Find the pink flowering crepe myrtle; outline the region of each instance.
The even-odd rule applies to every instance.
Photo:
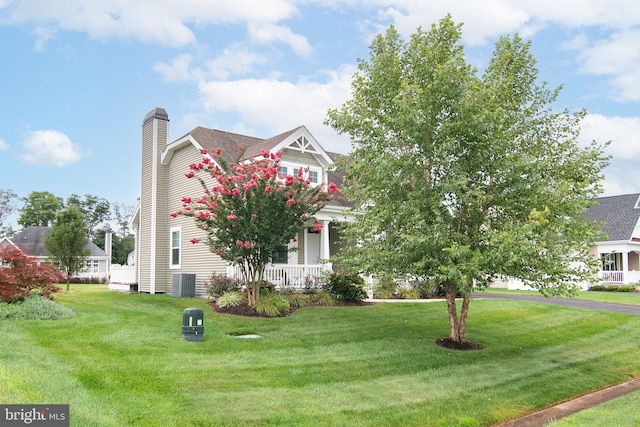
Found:
[[[185,177],[199,180],[204,193],[196,198],[182,197],[182,209],[170,214],[173,218],[179,215],[193,217],[197,226],[206,233],[205,242],[213,252],[229,262],[240,267],[248,290],[250,304],[255,305],[259,292],[259,284],[263,278],[264,269],[289,242],[297,237],[298,232],[308,226],[319,232],[323,226],[312,217],[341,191],[334,183],[327,184],[326,189],[320,186],[312,186],[310,180],[303,177],[303,167],[296,176],[291,175],[283,176],[278,174],[281,152],[274,153],[262,150],[262,159],[247,163],[228,165],[220,155],[220,149],[213,153],[202,150],[203,158],[201,162],[190,165]],[[191,243],[198,243],[204,239],[192,238]]]

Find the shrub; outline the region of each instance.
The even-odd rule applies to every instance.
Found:
[[[260,314],[263,314],[269,317],[275,317],[283,314],[289,312],[290,306],[286,298],[275,292],[267,292],[261,294],[255,306],[256,311]]]
[[[216,303],[219,307],[223,308],[236,307],[241,305],[243,301],[243,297],[241,293],[237,291],[228,291],[230,292],[225,292],[217,298]]]
[[[402,286],[398,288],[398,294],[400,298],[405,299],[420,299],[420,295],[418,290],[417,289],[406,286]]]
[[[606,286],[602,285],[595,285],[591,287],[588,289],[591,291],[606,291]]]
[[[276,291],[274,284],[266,280],[262,280],[259,285],[260,295],[266,295],[270,293],[275,293]]]
[[[281,294],[289,303],[290,307],[298,308],[302,307],[306,304],[307,300],[307,296],[301,293],[295,291],[291,289],[285,289]]]
[[[315,281],[314,278],[309,275],[308,275],[306,276],[305,276],[303,293],[307,295],[311,295],[315,294],[318,290],[318,285]]]
[[[225,275],[218,274],[214,273],[210,278],[206,286],[207,295],[211,299],[216,299],[221,296],[226,292],[240,291],[241,287],[241,282],[236,279],[230,278]]]
[[[632,292],[633,289],[632,286],[625,285],[623,286],[619,286],[617,290],[619,292]]]
[[[364,287],[364,279],[356,273],[348,271],[340,271],[330,273],[327,281],[324,287],[332,296],[339,300],[348,301],[361,301],[367,297]]]
[[[16,319],[39,320],[51,320],[71,318],[75,315],[72,310],[57,303],[49,298],[43,297],[34,292],[22,301],[14,304],[0,302],[0,319]]]
[[[375,298],[382,299],[388,299],[393,297],[396,293],[397,285],[393,279],[385,274],[380,280],[374,287],[374,294]]]
[[[418,291],[419,298],[423,299],[427,299],[436,297],[440,297],[444,296],[444,291],[443,287],[439,285],[435,282],[431,280],[425,279],[420,279],[413,282],[411,286]]]
[[[329,292],[325,291],[319,291],[311,297],[311,302],[316,305],[321,306],[331,306],[335,304],[335,300],[331,294]]]
[[[0,247],[0,262],[2,273],[0,276],[0,300],[7,302],[14,302],[23,300],[29,297],[33,292],[37,291],[42,297],[51,298],[51,294],[60,291],[56,284],[65,281],[65,275],[58,270],[58,268],[51,264],[44,264],[38,265],[36,258],[29,257],[18,248],[12,245],[8,246]]]

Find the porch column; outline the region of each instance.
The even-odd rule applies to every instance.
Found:
[[[329,231],[329,227],[330,221],[326,220],[321,220],[320,222],[322,226],[321,233],[321,239],[320,256],[322,259],[329,260],[330,256],[330,246]]]
[[[629,265],[629,252],[623,252],[622,257],[622,266],[623,274],[622,283],[625,284],[630,282]]]

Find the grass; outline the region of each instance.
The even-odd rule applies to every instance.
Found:
[[[640,293],[619,292],[599,291],[581,291],[573,298],[593,301],[606,302],[625,304],[640,305]],[[541,296],[540,292],[536,291],[514,290],[509,290],[502,288],[492,288],[485,292],[490,293],[517,294],[524,295],[534,295]],[[481,295],[482,291],[477,293]]]
[[[608,402],[593,408],[588,409],[554,422],[548,424],[548,427],[580,427],[584,426],[597,427],[608,427],[612,426],[621,427],[637,427],[640,423],[640,413],[637,408],[637,402],[640,397],[640,392],[635,392],[623,397]]]
[[[157,295],[108,293],[101,285],[75,286],[57,296],[58,301],[75,311],[75,318],[52,321],[1,320],[0,328],[0,403],[70,403],[72,426],[226,426],[281,425],[418,426],[493,425],[606,386],[640,376],[640,317],[628,315],[506,300],[474,300],[471,307],[467,337],[485,347],[482,351],[460,352],[440,348],[432,341],[449,335],[445,303],[385,303],[361,307],[307,307],[286,318],[247,318],[213,313],[204,300]],[[205,313],[204,342],[184,342],[180,336],[183,309],[190,307],[202,308]],[[234,334],[258,334],[260,339],[235,339]]]

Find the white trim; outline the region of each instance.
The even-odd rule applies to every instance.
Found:
[[[177,226],[175,227],[171,227],[169,231],[169,269],[181,269],[182,247],[182,233],[181,226]],[[177,248],[178,250],[178,264],[173,264],[173,250]],[[173,235],[176,231],[178,234],[178,240],[177,242],[178,246],[176,247],[173,246]]]
[[[305,126],[301,126],[273,147],[270,151],[273,152],[289,150],[312,154],[320,164],[321,166],[325,167],[334,163],[330,157],[324,149],[307,129]],[[304,148],[293,147],[292,144],[296,142],[300,137],[304,137],[307,141]]]
[[[184,137],[170,143],[166,147],[161,154],[161,163],[164,165],[168,165],[174,153],[179,149],[189,145],[190,144],[194,146],[197,150],[201,152],[204,148],[191,136],[193,135],[189,134]],[[213,164],[221,168],[221,165],[209,154],[205,155],[212,160]],[[186,168],[189,165],[185,165]]]
[[[150,294],[155,294],[156,245],[156,238],[157,197],[158,165],[158,119],[154,118],[152,122],[152,148],[151,189],[150,226],[150,253],[149,290]]]

